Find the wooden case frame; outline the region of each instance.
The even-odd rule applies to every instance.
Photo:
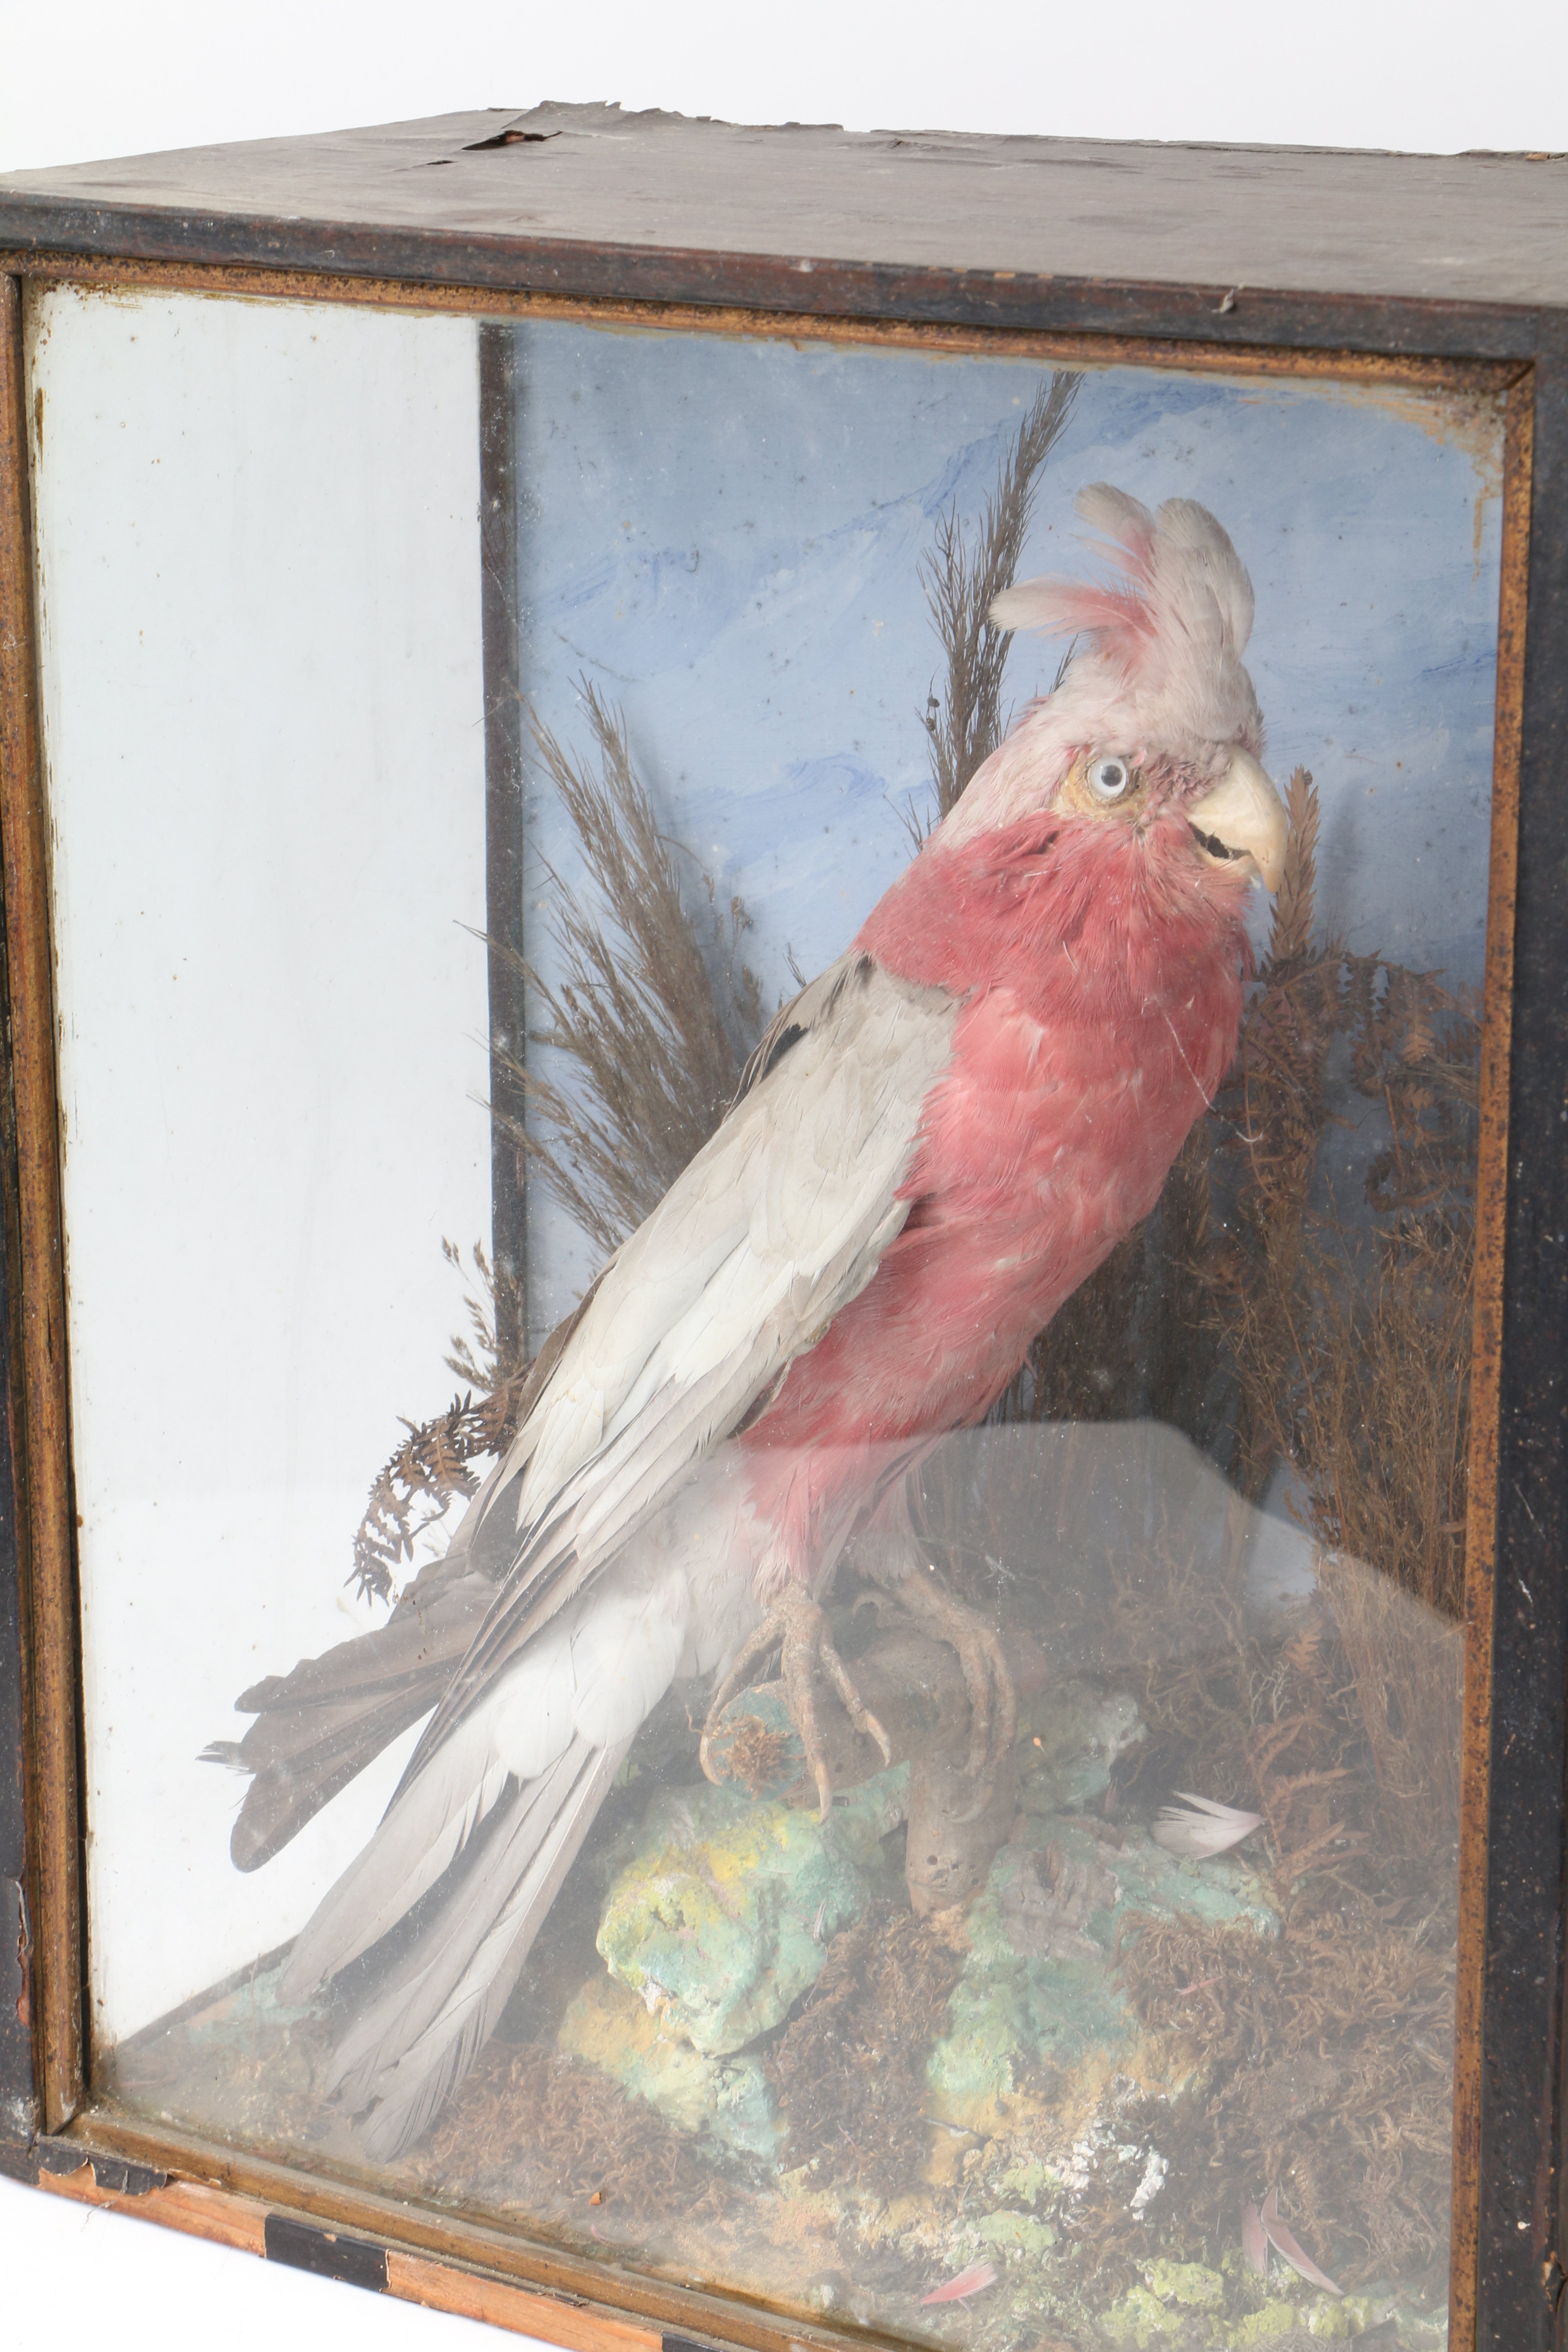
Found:
[[[0,787],[5,1032],[0,1083],[0,1288],[9,1408],[0,1435],[0,2167],[62,2194],[121,2203],[181,2228],[568,2345],[647,2350],[673,2335],[775,2352],[838,2339],[732,2297],[664,2283],[132,2120],[92,2095],[83,2022],[86,1961],[73,1492],[68,1424],[46,787],[40,747],[26,414],[24,281],[160,288],[510,318],[542,312],[701,331],[838,340],[1501,393],[1506,431],[1473,1373],[1450,2339],[1457,2351],[1530,2352],[1562,2340],[1564,2318],[1563,1972],[1568,1764],[1568,162],[1558,158],[1405,158],[753,131],[584,108],[546,108],[15,177],[0,184]]]

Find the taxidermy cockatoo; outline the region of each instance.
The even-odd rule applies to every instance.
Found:
[[[818,1606],[842,1553],[958,1648],[972,1701],[972,1771],[984,1776],[1014,1739],[1013,1691],[997,1636],[947,1595],[911,1532],[908,1475],[946,1432],[982,1420],[1058,1307],[1155,1203],[1169,1167],[1233,1058],[1249,955],[1243,919],[1251,885],[1280,878],[1287,819],[1260,762],[1260,711],[1241,657],[1254,614],[1249,579],[1219,522],[1190,500],[1148,509],[1105,485],[1079,499],[1115,570],[1097,585],[1037,580],[996,599],[994,623],[1077,638],[1057,690],[1030,707],[836,961],[775,1019],[722,1123],[541,1355],[517,1434],[452,1539],[382,1628],[244,1695],[258,1720],[242,1744],[210,1750],[256,1775],[233,1835],[236,1862],[254,1868],[405,1725],[430,1716],[381,1825],[299,1935],[279,1992],[298,2002],[369,1953],[333,2077],[373,2155],[388,2158],[423,2132],[493,2028],[541,1923],[640,1726],[676,1676],[718,1675],[709,1723],[774,1651],[825,1807],[830,1795],[816,1711],[826,1685],[884,1750]],[[395,1932],[426,1895],[416,1934]]]

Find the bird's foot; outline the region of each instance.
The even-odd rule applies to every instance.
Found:
[[[834,1790],[817,1709],[826,1685],[838,1698],[856,1730],[876,1742],[886,1760],[891,1762],[891,1744],[882,1726],[864,1706],[849,1671],[832,1643],[826,1615],[800,1586],[791,1581],[753,1632],[713,1696],[701,1737],[700,1758],[704,1774],[714,1782],[720,1779],[710,1761],[710,1743],[728,1706],[753,1679],[758,1669],[777,1651],[788,1712],[801,1738],[818,1794],[820,1820],[827,1820]]]
[[[971,1742],[965,1769],[972,1778],[989,1777],[1011,1752],[1016,1731],[1017,1700],[1014,1680],[997,1629],[952,1594],[926,1554],[900,1538],[869,1537],[858,1541],[853,1555],[854,1569],[892,1597],[921,1630],[947,1643],[957,1654],[971,1706]]]

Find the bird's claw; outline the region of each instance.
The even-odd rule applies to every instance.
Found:
[[[826,1821],[832,1805],[833,1787],[817,1712],[818,1695],[825,1681],[841,1703],[856,1730],[877,1743],[886,1762],[891,1763],[891,1744],[884,1727],[864,1705],[849,1671],[833,1643],[826,1614],[801,1587],[790,1584],[748,1639],[712,1697],[700,1744],[700,1765],[709,1780],[718,1781],[710,1761],[710,1743],[726,1709],[773,1652],[778,1652],[786,1707],[801,1739],[818,1795],[820,1820]]]
[[[958,1655],[971,1706],[971,1741],[965,1769],[971,1778],[989,1777],[1012,1748],[1016,1734],[1017,1699],[1013,1677],[997,1629],[952,1593],[934,1567],[922,1557],[898,1546],[872,1541],[857,1550],[855,1567],[894,1598],[922,1630],[947,1643]]]

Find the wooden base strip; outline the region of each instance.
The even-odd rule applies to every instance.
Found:
[[[426,2258],[388,2249],[385,2256],[386,2291],[399,2299],[473,2319],[574,2352],[661,2352],[662,2334],[584,2305],[573,2304]],[[117,2211],[258,2255],[264,2254],[268,2207],[254,2199],[193,2182],[173,2181],[138,2195],[100,2187],[89,2161],[72,2173],[40,2172],[37,2186],[48,2194]]]
[[[174,2181],[138,2196],[99,2187],[89,2162],[72,2173],[40,2172],[37,2186],[46,2192],[81,2203],[112,2210],[258,2254],[263,2253],[267,2208],[253,2200],[194,2182]]]
[[[576,2307],[425,2258],[387,2251],[387,2291],[405,2300],[481,2321],[565,2347],[565,2352],[661,2352],[662,2335],[583,2306]]]

